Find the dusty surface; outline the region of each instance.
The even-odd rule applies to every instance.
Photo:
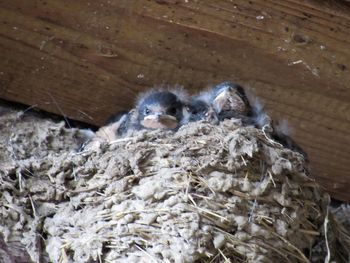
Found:
[[[76,152],[82,132],[76,129],[67,129],[60,123],[12,112],[1,115],[1,161],[4,165],[0,172],[0,228],[2,235],[0,239],[0,259],[5,262],[19,262],[28,261],[28,253],[32,261],[53,262],[223,262],[228,258],[233,262],[325,262],[327,244],[332,259],[346,257],[346,250],[340,245],[334,250],[334,243],[340,240],[344,247],[350,243],[345,231],[327,213],[327,198],[306,173],[302,155],[283,148],[266,137],[263,132],[251,127],[242,128],[235,120],[226,121],[217,126],[204,123],[195,123],[183,127],[176,133],[155,131],[134,133],[129,137],[103,143],[93,149],[87,147],[81,152]]]

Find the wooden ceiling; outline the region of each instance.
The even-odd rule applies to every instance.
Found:
[[[287,119],[293,128],[296,140],[310,155],[313,174],[318,180],[335,198],[350,201],[350,17],[350,5],[345,1],[277,0],[221,0],[217,1],[173,0],[138,1],[132,0],[43,0],[39,1],[1,0],[0,8],[0,98],[36,106],[47,111],[66,115],[70,118],[98,125],[102,124],[111,113],[131,107],[138,92],[156,85],[179,84],[194,92],[221,81],[232,80],[252,89],[264,102],[268,110],[274,117]]]

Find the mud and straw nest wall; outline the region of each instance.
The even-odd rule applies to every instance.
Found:
[[[314,180],[309,177],[302,155],[284,148],[272,140],[262,131],[252,127],[243,127],[236,120],[228,120],[216,125],[198,122],[187,125],[175,133],[167,131],[141,131],[115,141],[103,143],[97,148],[77,152],[79,138],[83,137],[83,132],[77,129],[66,129],[62,124],[13,112],[2,115],[1,151],[0,204],[0,227],[2,235],[0,239],[0,262],[28,262],[29,258],[35,262],[297,262],[329,262],[334,259],[340,262],[348,257],[350,242],[345,229],[334,220],[328,209],[328,196],[321,191]]]

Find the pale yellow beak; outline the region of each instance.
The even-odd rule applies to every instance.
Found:
[[[141,121],[141,125],[145,127],[145,128],[154,129],[175,129],[178,125],[178,121],[175,117],[170,115],[153,114],[147,116]]]

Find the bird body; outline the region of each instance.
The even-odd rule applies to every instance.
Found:
[[[212,89],[203,93],[195,98],[192,102],[193,108],[196,109],[191,111],[198,114],[193,114],[192,120],[196,121],[200,119],[204,119],[205,111],[209,111],[210,108],[214,109],[218,119],[221,121],[233,118],[240,119],[243,126],[252,125],[259,129],[263,129],[273,139],[285,147],[302,154],[307,161],[307,156],[305,152],[290,136],[290,130],[286,124],[281,125],[282,122],[273,122],[265,110],[263,104],[259,101],[257,97],[252,94],[241,86],[233,82],[224,82],[217,85]],[[199,110],[200,114],[197,113]]]
[[[213,107],[217,113],[220,121],[227,118],[238,118],[251,115],[251,107],[244,88],[237,84],[233,82],[223,82],[214,87],[214,88],[211,92],[211,98]]]
[[[213,124],[218,124],[218,118],[217,114],[212,105],[211,100],[211,96],[210,92],[203,92],[196,96],[192,96],[187,106],[188,110],[187,122],[194,122],[204,120]]]
[[[205,121],[214,124],[224,120],[233,118],[240,119],[243,126],[250,125],[254,126],[259,129],[263,129],[267,135],[285,147],[299,152],[307,158],[306,153],[295,142],[289,135],[289,130],[286,125],[281,125],[271,120],[260,101],[241,86],[233,82],[224,82],[215,86],[210,90],[202,92],[198,95],[190,97],[181,89],[153,89],[145,93],[140,94],[136,103],[135,108],[128,112],[124,111],[118,112],[109,119],[106,126],[101,127],[96,133],[96,139],[110,141],[125,136],[136,130],[149,129],[163,129],[176,131],[181,126],[190,122]]]
[[[189,106],[189,122],[194,121],[205,120],[215,124],[225,119],[236,118],[246,122],[251,122],[251,118],[252,110],[244,90],[242,87],[235,83],[231,82],[224,82],[215,86],[212,89],[202,92],[198,95],[192,97]]]

